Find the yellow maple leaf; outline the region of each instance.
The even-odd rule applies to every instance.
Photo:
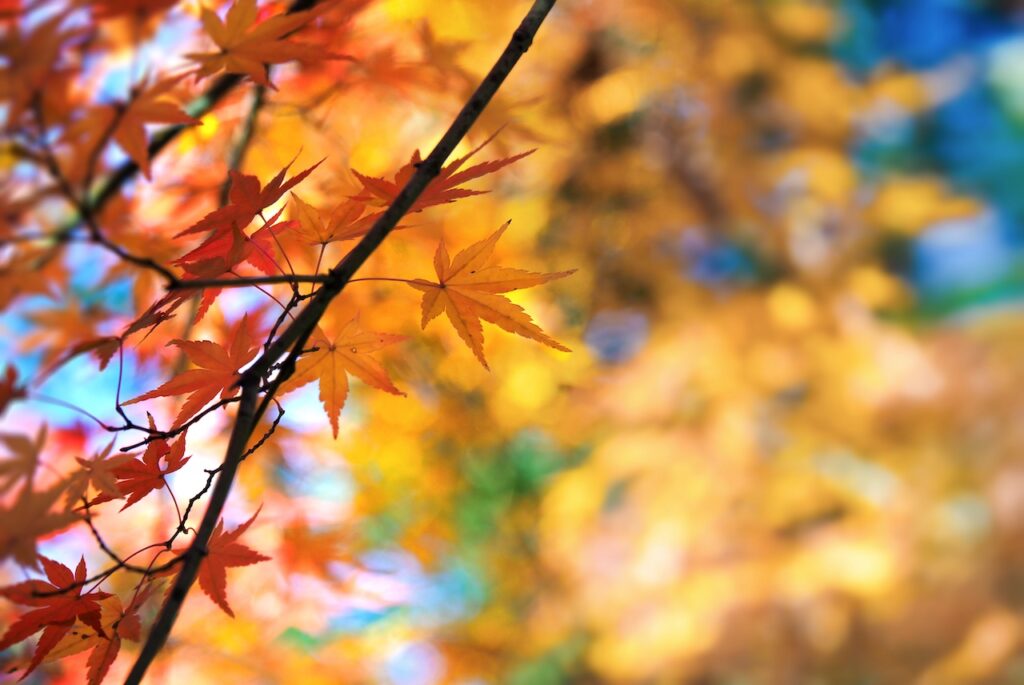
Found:
[[[380,214],[364,214],[366,207],[363,203],[349,199],[340,204],[328,214],[325,221],[324,212],[305,202],[297,194],[291,193],[294,208],[293,215],[297,218],[298,226],[295,232],[305,241],[314,245],[325,245],[331,242],[349,240],[365,235]]]
[[[201,18],[204,29],[220,50],[216,52],[202,53],[190,53],[185,56],[200,63],[199,76],[209,76],[220,71],[248,75],[258,84],[274,88],[267,77],[266,65],[298,60],[310,61],[331,56],[318,47],[303,45],[286,39],[287,35],[297,30],[309,21],[314,14],[310,11],[277,15],[257,24],[257,8],[255,0],[237,0],[228,12],[223,22],[212,9],[203,7]]]
[[[368,354],[391,344],[404,340],[406,336],[365,331],[360,328],[358,318],[352,318],[332,340],[319,327],[311,340],[317,349],[298,358],[294,375],[280,387],[282,395],[314,381],[319,380],[319,395],[331,424],[333,435],[337,438],[339,416],[348,394],[348,384],[347,373],[353,375],[372,387],[397,395],[406,395],[395,387],[383,365]]]
[[[507,222],[491,236],[464,249],[451,260],[442,241],[433,257],[438,283],[419,279],[409,282],[412,287],[425,293],[422,302],[422,327],[442,312],[446,313],[453,326],[485,368],[489,368],[483,354],[483,334],[481,318],[509,331],[537,341],[566,353],[570,350],[545,334],[522,308],[498,294],[541,284],[573,274],[575,270],[543,274],[518,269],[484,265],[490,257],[498,240],[511,223]]]

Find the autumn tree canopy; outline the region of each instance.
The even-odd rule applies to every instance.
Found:
[[[4,679],[54,683],[227,682],[553,685],[559,683],[1012,683],[1021,676],[1024,470],[1015,418],[1021,405],[1020,294],[1024,88],[1018,3],[914,0],[640,0],[628,2],[357,0],[0,0],[0,655]]]

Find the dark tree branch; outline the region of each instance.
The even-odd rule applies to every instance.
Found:
[[[252,366],[240,375],[241,396],[239,409],[210,501],[192,545],[183,556],[184,561],[167,598],[126,681],[126,685],[139,685],[149,666],[159,653],[168,637],[189,590],[194,582],[211,536],[223,510],[239,465],[246,454],[246,446],[259,420],[283,382],[294,373],[296,360],[330,303],[388,235],[440,171],[443,164],[466,134],[532,43],[534,37],[556,0],[535,0],[533,4],[495,64],[462,109],[441,139],[392,203],[358,244],[328,274],[328,278],[298,315]],[[262,380],[284,355],[288,355],[267,388],[263,400],[258,407],[256,403]]]

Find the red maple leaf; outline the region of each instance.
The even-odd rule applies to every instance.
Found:
[[[215,236],[227,231],[233,226],[242,229],[249,225],[262,210],[279,200],[283,194],[303,180],[322,163],[322,160],[285,181],[284,177],[292,163],[287,165],[262,189],[257,176],[242,174],[236,171],[230,171],[231,181],[228,204],[209,213],[202,219],[175,236],[176,237],[199,233],[213,232]]]
[[[126,405],[157,397],[190,394],[176,417],[173,428],[178,428],[219,394],[222,399],[229,399],[239,392],[235,384],[238,377],[238,370],[251,360],[259,348],[259,343],[254,340],[248,325],[247,317],[243,317],[231,336],[226,347],[208,340],[195,341],[175,340],[170,343],[179,347],[198,368],[185,371],[171,379],[156,389],[125,402]]]
[[[231,531],[224,531],[222,520],[218,522],[207,546],[207,553],[203,558],[199,568],[198,577],[200,588],[219,606],[230,616],[235,617],[227,601],[227,568],[246,566],[271,559],[238,542],[239,537],[249,528],[259,514],[258,509],[250,519]],[[189,548],[180,548],[173,551],[180,556],[187,552]]]
[[[263,226],[248,236],[243,230],[266,208],[278,201],[282,195],[303,180],[320,164],[322,160],[285,181],[285,176],[292,163],[287,164],[265,187],[261,187],[258,177],[232,171],[228,204],[209,213],[202,219],[175,236],[175,238],[198,233],[208,234],[200,245],[174,262],[183,268],[189,278],[207,279],[219,277],[230,272],[239,264],[246,261],[265,273],[270,274],[281,269],[273,260],[275,236],[278,232],[298,225],[291,221],[276,223],[279,212],[264,222]],[[221,289],[206,288],[195,317],[201,319],[218,295]],[[182,290],[175,293],[170,293],[161,304],[175,308],[196,291]]]
[[[166,476],[181,469],[191,458],[184,456],[186,437],[183,433],[176,442],[169,445],[166,440],[155,440],[148,445],[141,459],[135,458],[113,469],[118,489],[128,498],[121,510],[126,509],[139,501],[153,491],[161,489],[166,485]],[[90,506],[115,499],[110,495],[102,493],[90,502]],[[165,465],[161,467],[161,460]]]
[[[458,199],[488,192],[456,187],[470,181],[495,172],[533,153],[535,149],[504,158],[480,163],[459,172],[461,166],[495,138],[497,131],[479,146],[460,158],[443,167],[436,178],[432,180],[410,209],[410,214],[431,206],[453,202]],[[366,176],[353,169],[353,173],[363,186],[362,191],[351,199],[379,206],[386,206],[391,204],[422,162],[419,149],[413,153],[411,160],[396,173],[392,182],[383,178]]]
[[[37,608],[22,615],[9,627],[0,640],[0,652],[38,632],[43,631],[31,661],[22,679],[34,670],[72,627],[78,619],[101,635],[105,635],[101,622],[101,608],[98,601],[110,597],[109,593],[95,591],[81,594],[87,575],[84,557],[80,560],[74,573],[66,566],[40,555],[39,559],[42,564],[49,582],[38,580],[29,580],[0,589],[0,595],[16,603]]]
[[[198,247],[178,259],[174,264],[182,266],[189,277],[200,278],[215,278],[231,271],[244,260],[266,274],[272,274],[281,270],[273,257],[275,250],[275,236],[283,230],[297,227],[298,223],[294,221],[277,222],[281,210],[266,221],[262,227],[247,236],[238,226],[232,225],[228,230],[218,231]]]

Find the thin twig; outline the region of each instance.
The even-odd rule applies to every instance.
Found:
[[[123,559],[112,550],[102,537],[95,525],[90,507],[90,503],[87,497],[83,496],[82,499],[85,512],[84,519],[98,545],[103,552],[122,569],[126,569],[136,573],[146,573],[148,569],[129,564],[127,560]]]
[[[127,452],[142,447],[156,440],[164,440],[172,438],[183,433],[190,427],[201,420],[207,415],[227,405],[240,401],[238,397],[229,397],[231,398],[221,399],[207,407],[184,423],[178,427],[170,429],[166,431],[148,431],[150,435],[138,442],[118,449],[120,452]]]
[[[105,430],[111,432],[129,430],[131,426],[113,426],[106,423],[91,413],[84,409],[66,401],[46,395],[38,393],[33,393],[24,398],[29,401],[34,401],[64,408],[74,411],[89,418]]]

